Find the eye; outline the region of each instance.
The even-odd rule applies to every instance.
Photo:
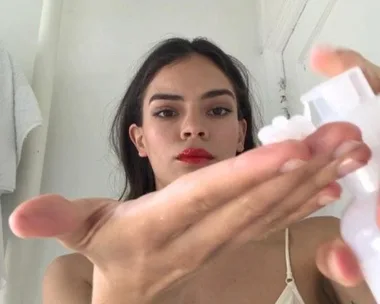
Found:
[[[232,112],[230,109],[223,107],[216,107],[212,109],[208,112],[209,115],[214,116],[223,116],[227,115]]]
[[[179,114],[175,111],[170,109],[161,109],[163,110],[159,110],[153,113],[153,116],[163,118],[168,118],[173,117],[178,115]]]

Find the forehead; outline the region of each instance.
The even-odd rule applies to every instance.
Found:
[[[159,92],[176,93],[183,95],[200,95],[211,89],[228,89],[232,90],[232,85],[229,80],[225,75],[214,63],[204,56],[196,55],[192,55],[179,61],[164,67],[157,73],[148,87],[146,92],[146,96]]]

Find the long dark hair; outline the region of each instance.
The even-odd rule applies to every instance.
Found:
[[[141,127],[142,121],[142,108],[143,100],[146,89],[158,71],[165,66],[194,54],[198,54],[206,57],[219,67],[219,68],[232,83],[237,98],[238,106],[238,118],[247,120],[247,130],[244,145],[244,151],[251,149],[256,147],[257,140],[256,136],[258,127],[254,122],[252,116],[252,105],[255,104],[251,96],[248,71],[237,59],[225,53],[217,46],[206,39],[202,38],[197,38],[193,40],[189,40],[181,38],[170,38],[158,44],[151,52],[141,66],[133,78],[117,110],[111,129],[111,144],[123,167],[125,176],[125,185],[120,199],[126,200],[135,199],[150,192],[155,191],[155,182],[153,170],[147,157],[143,158],[139,156],[137,150],[129,136],[129,126],[134,123]]]

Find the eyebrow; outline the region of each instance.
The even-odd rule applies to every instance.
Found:
[[[235,96],[231,90],[225,89],[215,89],[213,90],[207,91],[206,93],[202,94],[201,99],[205,99],[212,98],[220,96],[227,95],[235,99]],[[184,97],[180,95],[175,94],[163,93],[156,93],[149,99],[149,103],[150,103],[155,100],[162,100],[179,101],[183,101]]]

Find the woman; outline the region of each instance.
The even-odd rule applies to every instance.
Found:
[[[44,303],[129,303],[372,303],[373,299],[365,283],[360,283],[361,275],[350,251],[340,241],[326,242],[339,238],[339,222],[333,218],[315,218],[300,220],[340,196],[340,189],[335,180],[364,165],[371,156],[368,147],[361,142],[360,132],[349,124],[331,124],[319,129],[303,141],[289,141],[264,147],[256,147],[254,134],[258,130],[252,118],[248,84],[244,68],[216,46],[204,39],[189,41],[177,38],[164,41],[153,50],[134,77],[119,108],[113,127],[113,140],[124,168],[127,181],[124,193],[125,203],[104,199],[84,199],[71,202],[57,195],[45,195],[26,202],[16,209],[10,220],[11,229],[20,237],[54,237],[77,253],[58,258],[48,268],[44,282]],[[314,56],[314,65],[331,76],[357,64],[362,65],[374,89],[380,85],[378,69],[353,52],[336,52],[324,50]]]

